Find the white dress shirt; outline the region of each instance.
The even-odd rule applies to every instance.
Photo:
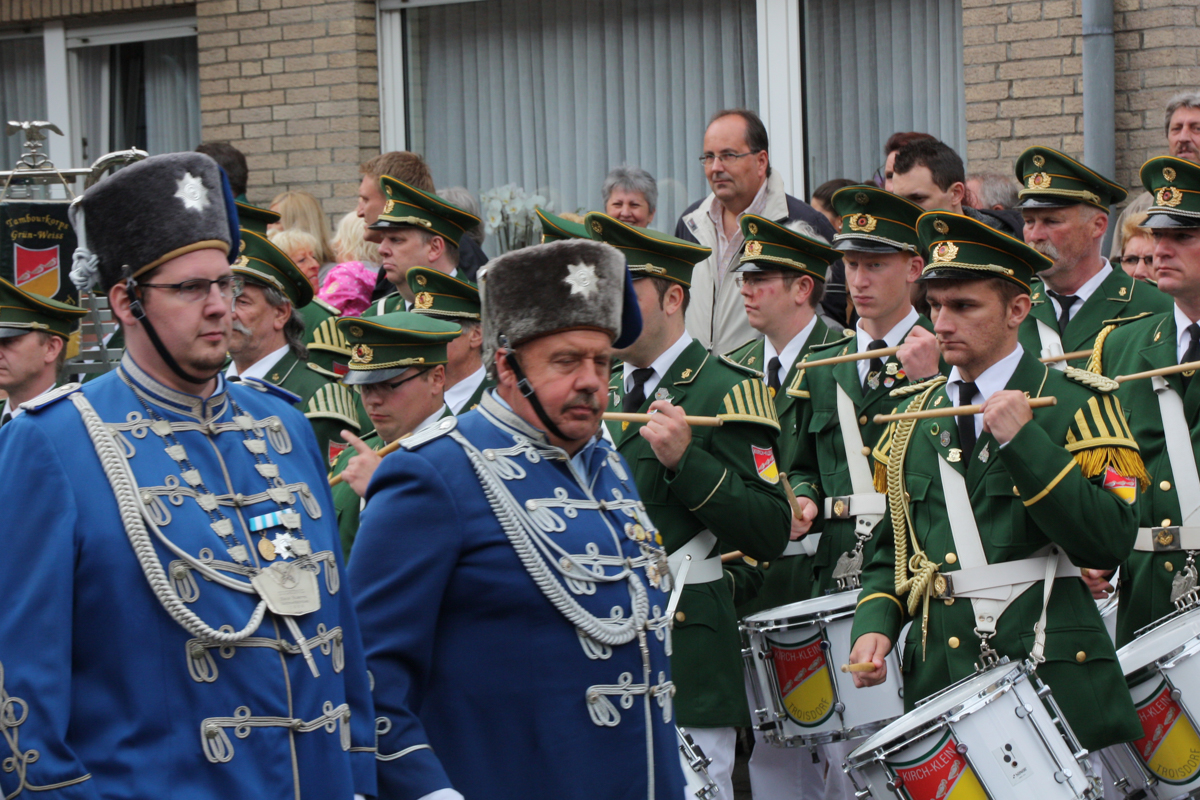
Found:
[[[230,364],[226,373],[226,378],[253,378],[265,381],[268,373],[284,356],[288,350],[288,345],[287,344],[265,356],[246,369],[244,373],[239,373],[235,361]]]
[[[963,402],[969,404],[986,402],[994,393],[1003,390],[1012,377],[1023,354],[1023,348],[1018,344],[1012,352],[989,367],[974,380],[978,391],[974,398],[964,398]],[[947,394],[953,405],[960,405],[958,381],[963,379],[956,366],[950,372],[946,389]],[[977,438],[982,435],[983,418],[981,414],[974,414],[974,420]]]
[[[663,352],[649,367],[654,371],[644,385],[645,397],[651,398],[659,382],[681,354],[692,342],[692,337],[685,331],[677,341]],[[624,385],[626,394],[633,388],[633,371],[638,368],[626,361],[622,364]]]
[[[1073,303],[1068,311],[1068,322],[1073,318],[1090,297],[1113,271],[1113,269],[1108,260],[1102,257],[1103,264],[1100,270],[1090,279],[1081,286],[1073,295],[1080,298]],[[1047,295],[1054,309],[1055,317],[1058,318],[1061,313],[1061,307],[1057,300],[1050,294],[1047,286]]]
[[[916,309],[910,307],[910,311],[907,316],[884,335],[883,339],[889,347],[895,347],[899,345],[910,330],[919,321],[920,316]],[[870,349],[870,343],[875,339],[864,330],[861,318],[856,325],[856,340],[857,352],[864,352]],[[864,359],[857,362],[860,384],[866,380],[871,360]],[[890,359],[881,359],[885,363]]]
[[[453,386],[445,390],[444,397],[445,402],[453,414],[457,415],[466,409],[464,407],[466,403],[474,394],[486,376],[486,368],[481,365],[477,371]]]
[[[1176,304],[1174,307],[1174,315],[1177,332],[1177,363],[1184,363],[1184,356],[1191,343],[1191,337],[1186,328],[1194,323]]]
[[[765,384],[768,380],[767,368],[772,358],[778,357],[780,362],[779,379],[782,385],[791,368],[799,359],[800,351],[815,327],[817,319],[815,314],[808,324],[790,340],[781,352],[777,353],[768,336],[764,338],[764,350],[763,379]]]

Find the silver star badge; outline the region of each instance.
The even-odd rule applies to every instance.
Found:
[[[582,294],[586,298],[597,290],[597,278],[594,266],[589,264],[574,264],[567,267],[569,274],[564,280],[571,288],[571,295]]]
[[[192,210],[203,211],[210,203],[208,192],[200,178],[194,176],[189,172],[177,181],[177,191],[174,196],[182,201],[185,207]]]

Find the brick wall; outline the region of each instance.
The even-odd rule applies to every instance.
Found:
[[[87,16],[145,10],[176,6],[190,6],[196,0],[0,0],[0,23],[35,22],[79,16]]]
[[[1048,145],[1080,158],[1083,151],[1082,0],[963,0],[964,65],[969,171],[1012,172],[1014,158],[1030,144]],[[1200,5],[1178,0],[1114,0],[1116,164],[1115,180],[1130,189],[1138,185],[1137,170],[1147,158],[1165,152],[1163,112],[1167,99],[1175,92],[1200,86]]]
[[[353,209],[359,183],[358,164],[379,152],[380,134],[374,3],[369,0],[198,0],[197,5],[202,124],[204,140],[229,140],[246,154],[250,166],[249,200],[265,205],[281,190],[305,190],[319,197],[327,213],[336,216]]]

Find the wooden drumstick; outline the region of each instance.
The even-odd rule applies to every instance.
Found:
[[[641,423],[649,422],[652,414],[616,412],[605,412],[601,417],[606,421]],[[718,427],[723,425],[723,419],[718,417],[696,416],[685,416],[685,421],[689,426],[698,427]]]
[[[841,664],[840,671],[844,673],[853,673],[874,671],[876,667],[873,662],[864,662],[860,663]]]
[[[897,346],[842,355],[810,361],[800,362],[799,366],[806,369],[814,367],[830,365],[853,361],[889,357],[896,354],[901,349]]]
[[[1091,350],[1081,350],[1038,358],[1040,362],[1045,364],[1090,357],[1093,351]]]
[[[971,415],[981,413],[983,409],[982,405],[967,405],[965,406],[952,406],[936,409],[927,409],[922,411],[875,415],[874,423],[883,423],[901,420],[913,420]],[[1049,396],[1050,397],[1029,398],[1028,402],[1031,408],[1041,408],[1056,405],[1057,397]]]
[[[721,554],[721,559],[722,563],[730,563],[744,558],[745,554],[739,550]]]
[[[779,479],[782,484],[792,512],[796,519],[801,520],[804,518],[802,509],[794,492],[788,481],[787,473],[779,472]]]
[[[1131,380],[1141,379],[1159,376],[1165,376],[1173,374],[1200,369],[1200,361],[1188,362],[1170,366],[1127,375],[1117,376],[1115,381],[1122,383]]]
[[[381,458],[395,451],[401,446],[401,442],[407,435],[383,447],[376,452]],[[343,482],[342,474],[340,473],[330,478],[329,484],[331,488],[338,485]]]

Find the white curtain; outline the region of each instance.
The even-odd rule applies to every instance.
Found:
[[[102,155],[111,151],[112,85],[110,65],[112,47],[105,45],[77,49],[73,51],[72,70],[72,85],[75,95],[72,108],[75,115],[73,127],[78,137],[77,147],[75,151],[77,166],[89,165]]]
[[[192,37],[149,41],[145,43],[145,98],[147,149],[151,155],[191,150],[200,143],[201,130],[200,119],[197,39]]]
[[[45,121],[47,112],[43,44],[40,35],[35,37],[8,39],[0,41],[0,126],[10,121]],[[21,155],[25,138],[21,131],[11,136],[0,136],[0,169],[8,170],[12,168]],[[48,137],[57,135],[49,132]]]
[[[961,0],[805,0],[805,78],[809,182],[813,188],[832,178],[869,179],[884,160],[883,145],[894,131],[928,132],[952,147],[966,160],[966,139]]]
[[[755,0],[575,0],[492,0],[408,10],[409,54],[408,72],[409,147],[426,157],[438,186],[463,185],[477,193],[511,182],[551,198],[557,210],[602,209],[601,185],[609,169],[623,163],[642,167],[656,177],[660,195],[654,228],[671,232],[683,208],[709,191],[699,159],[707,119],[718,108],[758,105]]]

